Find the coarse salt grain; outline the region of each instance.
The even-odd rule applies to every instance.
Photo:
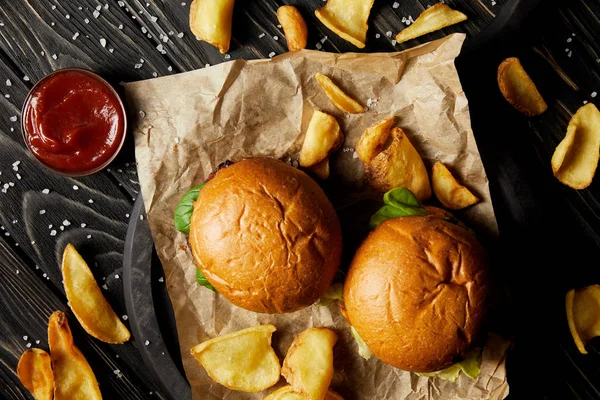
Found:
[[[275,56],[277,54],[275,52],[271,52],[270,54],[269,52],[269,58],[271,58]]]
[[[79,37],[80,33],[79,32],[75,32],[72,37],[72,40],[75,40]]]
[[[136,69],[138,69],[142,68],[143,64],[139,63],[137,64],[135,64],[134,67]]]
[[[151,341],[147,340],[143,343],[147,346],[151,343],[149,342]]]
[[[386,34],[387,37],[391,37],[392,36],[392,32],[391,31],[387,31]]]
[[[12,86],[12,83],[10,79],[7,79],[6,82],[6,86]]]
[[[27,343],[26,346],[28,348],[30,348],[32,346],[31,343]]]
[[[124,320],[128,320],[128,316],[127,315],[123,315],[122,318]]]
[[[358,155],[356,151],[354,151],[353,154],[353,159],[359,158],[358,157]]]
[[[183,38],[184,36],[184,34],[185,33],[181,32],[177,34],[178,39],[179,38]]]
[[[260,33],[262,34],[259,34],[258,38],[262,38],[267,34],[264,33]]]
[[[61,223],[65,226],[70,226],[71,224],[71,222],[67,220],[65,220]]]
[[[24,337],[23,335],[23,340],[26,341],[28,340],[28,336],[26,334]]]
[[[394,9],[398,8],[400,4],[398,2],[394,2],[392,6]]]
[[[595,91],[591,93],[591,97],[594,98],[597,96],[597,91],[596,93]]]
[[[72,189],[75,190],[79,190],[79,187],[77,185],[73,185]]]
[[[57,231],[53,229],[50,233],[50,236],[56,236],[57,232]]]
[[[89,203],[91,204],[95,202],[91,199],[89,199],[88,202]]]
[[[154,16],[150,16],[152,17],[150,18],[152,22],[156,22],[158,21],[158,17]]]
[[[161,277],[157,280],[161,283],[165,282],[164,281],[164,277]]]
[[[49,189],[43,189],[42,192],[44,194],[49,194],[50,190],[49,192]]]
[[[105,48],[107,44],[107,40],[104,38],[100,38],[100,41],[99,39],[101,46]]]
[[[98,19],[97,18],[99,17],[100,13],[98,10],[94,10],[93,14],[94,18]]]
[[[39,214],[42,215],[46,213],[46,210],[44,209],[40,210],[39,209]]]
[[[23,80],[28,82],[29,80],[30,82],[30,79],[27,75],[23,77]]]
[[[146,34],[148,31],[145,27],[141,27],[141,29],[142,33]]]
[[[10,119],[11,122],[16,122],[18,118],[16,117],[18,116],[11,116]]]

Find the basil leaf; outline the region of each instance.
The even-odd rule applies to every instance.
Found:
[[[189,234],[192,212],[193,214],[193,204],[197,199],[199,195],[200,190],[204,187],[205,183],[194,187],[184,194],[180,201],[175,210],[174,216],[174,220],[175,226],[177,230],[184,233]]]
[[[215,292],[216,292],[216,290],[208,281],[205,277],[200,269],[196,268],[196,278],[199,285],[207,288]]]
[[[385,220],[395,218],[410,216],[423,216],[428,214],[411,191],[404,187],[400,187],[391,190],[384,194],[384,206],[377,211],[371,218],[369,224],[370,228],[373,229]]]

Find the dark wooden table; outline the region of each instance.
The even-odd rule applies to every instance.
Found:
[[[189,0],[1,0],[0,5],[0,356],[0,399],[31,399],[14,371],[22,351],[33,346],[47,349],[47,319],[54,310],[68,311],[58,264],[65,244],[72,242],[92,265],[107,298],[119,314],[125,316],[122,279],[122,255],[129,214],[139,190],[131,136],[116,161],[104,171],[81,179],[64,178],[44,170],[26,150],[20,130],[21,106],[31,85],[51,71],[65,67],[92,68],[118,87],[118,83],[183,72],[237,58],[265,58],[286,51],[284,37],[274,14],[281,3],[299,4],[311,30],[309,47],[335,52],[356,50],[317,22],[312,13],[323,1],[238,0],[235,11],[232,50],[226,55],[195,39],[188,29]],[[586,101],[597,102],[600,89],[600,0],[543,1],[533,12],[518,28],[502,41],[486,46],[458,63],[471,104],[473,126],[487,171],[506,250],[502,258],[506,271],[505,280],[512,294],[504,326],[507,334],[514,336],[516,345],[508,361],[512,398],[579,399],[600,399],[600,346],[593,342],[588,356],[579,355],[571,340],[564,315],[564,293],[571,288],[600,282],[600,178],[587,190],[575,191],[561,185],[550,173],[550,156],[564,135],[570,115]],[[89,337],[71,317],[75,342],[93,366],[105,399],[166,398],[158,390],[132,341],[124,345],[107,345]],[[544,117],[529,119],[516,114],[500,97],[495,86],[495,67],[508,55],[519,55],[551,106]],[[433,0],[408,1],[376,0],[368,34],[368,51],[395,51],[416,44],[393,45],[387,33],[396,34],[410,15],[414,18]],[[446,1],[469,14],[470,22],[422,38],[427,41],[457,30],[473,36],[487,26],[507,0],[454,1]]]

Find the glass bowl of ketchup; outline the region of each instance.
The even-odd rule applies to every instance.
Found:
[[[55,71],[40,80],[29,93],[25,101],[22,112],[22,132],[27,147],[44,166],[56,173],[73,177],[89,175],[102,170],[117,156],[125,140],[127,125],[125,107],[120,97],[110,84],[93,72],[77,68],[69,68]]]

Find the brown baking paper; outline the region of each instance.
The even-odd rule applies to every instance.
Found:
[[[505,371],[505,358],[508,342],[490,334],[483,356],[481,375],[474,381],[463,375],[453,384],[436,378],[425,378],[385,365],[375,358],[366,361],[360,357],[348,326],[336,306],[325,307],[315,305],[291,314],[267,315],[250,312],[231,305],[227,300],[196,283],[196,271],[185,235],[176,231],[173,222],[174,209],[185,192],[202,181],[221,162],[251,156],[272,156],[294,164],[313,110],[319,109],[336,116],[346,136],[344,144],[332,159],[332,175],[324,186],[338,212],[344,231],[345,254],[341,269],[346,269],[355,247],[366,232],[367,219],[381,203],[381,196],[371,194],[362,179],[363,167],[353,149],[365,128],[390,115],[397,115],[397,125],[403,128],[430,168],[434,159],[446,163],[483,201],[461,216],[479,230],[493,233],[497,229],[485,173],[471,129],[467,100],[462,90],[454,63],[464,40],[464,34],[455,34],[404,52],[380,54],[332,54],[308,50],[281,55],[270,60],[247,61],[238,60],[195,71],[125,85],[128,103],[132,116],[139,176],[146,209],[156,249],[163,265],[176,319],[183,364],[195,399],[259,399],[267,395],[231,391],[212,381],[190,353],[192,347],[210,338],[258,324],[273,323],[276,327],[273,344],[282,359],[295,335],[307,328],[315,326],[329,326],[341,335],[335,347],[335,375],[331,386],[348,399],[503,399],[508,393]],[[364,114],[348,115],[335,108],[313,77],[316,71],[328,75],[353,97],[369,108]]]

